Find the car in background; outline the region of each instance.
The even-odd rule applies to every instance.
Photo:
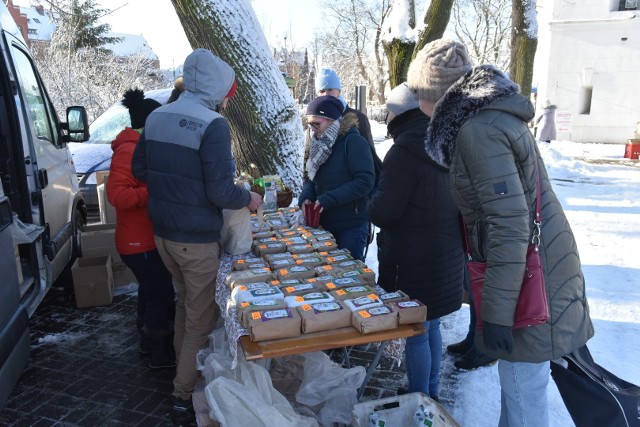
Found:
[[[89,221],[96,221],[99,217],[99,209],[97,187],[96,172],[109,171],[112,154],[111,143],[124,128],[131,125],[128,109],[117,101],[90,124],[89,129],[90,138],[85,142],[68,144],[72,154],[81,192],[82,191],[87,209],[87,217]],[[171,94],[173,88],[145,91],[145,98],[151,98],[165,105]]]

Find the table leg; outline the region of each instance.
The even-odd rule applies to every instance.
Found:
[[[367,368],[365,377],[361,386],[358,390],[357,396],[357,400],[360,401],[361,396],[363,395],[364,391],[378,364],[382,355],[383,350],[387,345],[389,341],[381,341],[378,349],[373,359]]]

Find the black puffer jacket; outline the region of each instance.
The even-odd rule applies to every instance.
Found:
[[[369,207],[369,219],[382,230],[378,235],[379,285],[388,291],[401,290],[427,305],[428,320],[438,318],[461,308],[462,293],[464,258],[458,210],[453,200],[449,186],[449,175],[447,169],[436,164],[424,152],[424,135],[430,119],[419,110],[413,109],[398,116],[389,123],[388,129],[395,141],[384,159],[379,189],[371,201]]]
[[[470,231],[473,258],[487,263],[480,315],[483,321],[511,327],[525,269],[525,256],[533,231],[533,219],[536,201],[536,164],[540,174],[542,217],[540,252],[550,310],[550,319],[546,324],[513,330],[514,346],[513,353],[491,351],[484,347],[482,333],[476,334],[476,343],[482,351],[502,359],[518,362],[542,362],[558,358],[584,345],[594,333],[585,291],[585,284],[576,242],[560,202],[554,192],[535,140],[526,124],[533,116],[533,105],[518,93],[518,87],[492,66],[478,66],[452,86],[436,105],[425,143],[427,153],[443,166],[449,167],[454,198]]]

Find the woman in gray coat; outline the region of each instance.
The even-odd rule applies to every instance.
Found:
[[[560,203],[553,190],[536,143],[527,126],[534,115],[532,103],[518,93],[520,88],[491,65],[483,65],[472,69],[464,45],[448,40],[437,40],[426,45],[411,64],[408,74],[408,83],[419,99],[421,110],[432,118],[424,140],[427,154],[439,164],[450,169],[451,185],[455,201],[469,230],[472,258],[487,264],[480,316],[485,328],[476,334],[476,343],[481,350],[498,358],[501,389],[501,410],[499,426],[548,426],[547,388],[550,368],[549,361],[563,356],[584,345],[594,333],[585,292],[585,284],[575,239]],[[525,270],[525,256],[533,231],[533,220],[536,202],[536,170],[540,174],[542,218],[540,251],[551,317],[545,324],[512,330],[514,312]]]
[[[548,143],[556,139],[555,115],[556,111],[556,106],[551,104],[550,100],[547,99],[541,112],[535,120],[535,124],[537,132],[537,139]]]

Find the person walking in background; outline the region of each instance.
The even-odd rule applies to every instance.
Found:
[[[229,65],[205,49],[195,49],[186,59],[184,65],[184,78],[185,90],[176,101],[161,107],[150,114],[133,156],[132,167],[134,176],[147,183],[149,194],[148,212],[154,227],[156,245],[165,264],[172,275],[178,293],[176,312],[174,345],[177,361],[176,375],[174,379],[172,418],[176,425],[195,425],[195,416],[191,399],[199,374],[196,368],[196,353],[205,346],[218,318],[219,310],[215,302],[215,285],[221,253],[220,232],[223,221],[221,209],[257,209],[262,203],[262,196],[235,186],[233,180],[235,164],[231,151],[230,129],[225,118],[215,111],[225,100],[234,85],[234,71]]]
[[[115,236],[116,248],[123,261],[132,271],[138,282],[137,316],[136,323],[140,337],[139,352],[144,355],[151,354],[149,367],[153,369],[170,368],[175,366],[175,359],[172,349],[173,323],[175,315],[175,294],[171,275],[164,265],[154,242],[153,227],[147,212],[148,194],[146,184],[132,176],[131,163],[134,150],[144,127],[147,116],[162,104],[152,99],[145,99],[143,90],[131,89],[125,92],[121,103],[128,109],[131,121],[131,127],[127,127],[119,133],[111,145],[113,152],[106,188],[108,200],[116,209],[116,221]]]
[[[306,113],[310,132],[308,143],[305,168],[305,180],[299,198],[299,207],[312,202],[321,213],[320,225],[333,234],[339,247],[348,249],[355,259],[363,260],[369,232],[369,222],[366,210],[369,194],[374,187],[375,173],[371,153],[367,142],[357,131],[358,120],[356,114],[349,112],[342,116],[343,104],[334,96],[319,96],[308,105]]]
[[[535,120],[534,124],[536,128],[537,139],[549,143],[556,138],[556,131],[555,120],[556,106],[551,104],[551,102],[548,98],[545,102],[541,112]]]
[[[394,141],[384,160],[379,188],[371,200],[368,210],[369,218],[381,231],[377,234],[379,270],[378,285],[388,292],[400,290],[427,305],[426,334],[406,339],[405,357],[409,392],[421,392],[438,401],[439,374],[442,355],[442,341],[440,327],[440,318],[459,309],[462,303],[462,286],[464,277],[465,257],[458,210],[453,200],[449,187],[449,176],[447,168],[437,164],[427,156],[424,150],[424,136],[430,119],[420,111],[418,102],[405,82],[392,90],[387,99],[387,128]]]
[[[476,344],[482,352],[497,358],[501,389],[501,409],[499,426],[549,426],[547,390],[550,373],[549,361],[563,356],[584,345],[594,334],[576,242],[559,200],[553,190],[535,140],[526,126],[535,114],[531,102],[519,94],[519,87],[493,66],[483,65],[472,68],[464,44],[440,39],[427,44],[411,63],[408,73],[408,84],[418,98],[421,110],[432,118],[425,139],[426,153],[438,164],[449,169],[454,199],[467,227],[473,260],[486,262],[486,274],[484,279],[482,312],[476,314],[484,323],[484,329],[476,331]],[[551,318],[544,324],[512,330],[514,313],[525,271],[526,251],[532,238],[538,176],[541,191],[542,221],[539,247]]]

